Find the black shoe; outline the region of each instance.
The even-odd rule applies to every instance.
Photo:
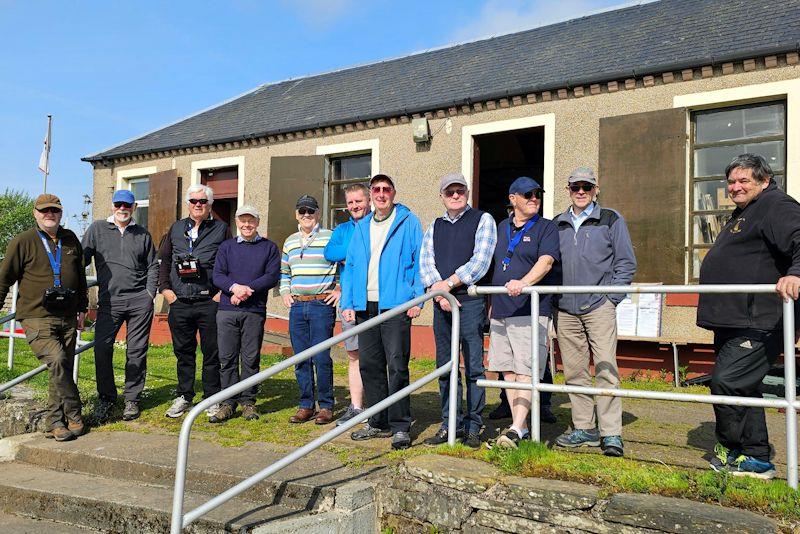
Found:
[[[540,421],[548,424],[552,424],[557,422],[557,417],[553,413],[550,406],[540,406]]]
[[[411,438],[408,432],[399,431],[393,435],[391,445],[392,449],[397,450],[401,450],[409,448],[411,444]]]
[[[473,433],[468,433],[462,442],[464,446],[474,449],[480,448],[481,443],[480,439],[478,435]]]
[[[441,427],[433,436],[428,438],[423,441],[424,444],[428,446],[437,446],[448,442],[448,429],[445,427]],[[464,430],[460,429],[456,431],[456,439],[464,437]]]
[[[122,415],[123,420],[130,421],[136,419],[140,416],[140,410],[137,402],[131,401],[127,401]]]
[[[489,413],[488,417],[490,420],[494,420],[511,418],[512,414],[511,413],[510,406],[506,403],[501,403],[496,409]]]
[[[370,426],[368,422],[362,429],[355,431],[351,433],[351,439],[355,441],[363,441],[375,438],[385,438],[391,436],[391,431],[388,429],[382,429]]]
[[[115,405],[114,401],[104,399],[100,398],[97,402],[91,417],[95,424],[104,424],[108,422],[110,418]]]

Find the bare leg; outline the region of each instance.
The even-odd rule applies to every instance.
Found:
[[[354,350],[352,351],[347,351],[348,355],[348,378],[351,403],[354,408],[361,409],[363,408],[363,385],[359,365],[359,350]]]
[[[515,395],[513,401],[509,399],[512,411],[512,427],[520,429],[526,429],[530,412],[531,400],[531,390],[515,390]],[[522,383],[531,383],[531,377],[523,375],[516,374],[514,381]]]

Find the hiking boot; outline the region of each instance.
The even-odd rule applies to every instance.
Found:
[[[448,443],[448,429],[445,427],[440,427],[440,429],[432,436],[424,440],[423,444],[427,446],[436,446]],[[463,428],[456,431],[456,438],[461,438],[464,436],[464,432]]]
[[[757,459],[750,456],[740,455],[733,461],[733,465],[730,470],[731,475],[735,476],[756,478],[765,480],[769,480],[775,477],[776,473],[774,464],[770,462]]]
[[[210,423],[221,423],[233,417],[235,410],[234,406],[227,404],[222,404],[220,408],[212,415],[208,418]]]
[[[468,447],[472,449],[476,449],[480,448],[481,441],[478,435],[473,433],[468,433],[464,438],[462,442],[464,446]]]
[[[714,447],[714,455],[710,462],[711,469],[717,472],[728,471],[733,466],[736,459],[741,455],[741,451],[734,449],[730,449],[718,442]]]
[[[122,415],[123,420],[130,421],[136,419],[140,416],[140,410],[137,402],[133,401],[126,401],[124,409]]]
[[[217,413],[217,412],[221,410],[222,406],[224,406],[219,403],[216,403],[209,407],[205,410],[205,414],[210,418],[214,417]]]
[[[343,424],[362,413],[364,411],[363,408],[356,408],[351,404],[347,409],[343,415],[337,420],[336,425],[337,427]]]
[[[510,407],[507,402],[502,402],[496,409],[489,413],[488,417],[490,420],[494,420],[511,418],[512,415]]]
[[[561,435],[555,440],[555,444],[561,447],[574,448],[584,446],[600,446],[600,438],[597,429],[575,429],[571,431],[567,431]]]
[[[391,436],[391,431],[387,429],[382,429],[370,426],[367,422],[362,429],[351,433],[351,439],[355,441],[363,441],[375,438],[385,438]]]
[[[509,429],[509,430],[500,436],[496,441],[496,445],[501,448],[517,448],[520,442],[524,437],[528,435],[527,432],[522,436],[519,435],[517,431],[513,429]]]
[[[624,453],[624,449],[622,440],[620,436],[614,435],[616,436],[608,436],[602,437],[600,446],[605,456],[614,457],[622,457]]]
[[[103,399],[98,399],[91,417],[96,424],[106,424],[110,418],[115,405],[114,401]]]
[[[259,419],[259,415],[254,404],[244,404],[242,407],[242,416],[245,420],[250,421]]]
[[[84,423],[82,419],[75,421],[68,421],[67,430],[71,433],[76,437],[80,436],[86,433],[88,427]]]
[[[411,438],[409,432],[399,431],[394,434],[392,438],[391,444],[391,448],[395,450],[401,450],[409,448],[411,445]]]
[[[191,403],[182,396],[175,398],[172,404],[165,414],[166,417],[173,418],[180,418],[187,411],[191,408]]]
[[[544,406],[544,405],[540,407],[540,420],[542,423],[553,424],[557,422],[557,417],[553,413],[550,406]]]
[[[48,432],[51,434],[52,438],[59,442],[74,440],[76,436],[64,426],[56,426]]]

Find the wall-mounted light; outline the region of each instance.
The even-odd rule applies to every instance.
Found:
[[[415,143],[427,143],[430,139],[430,135],[428,119],[423,117],[422,118],[412,119],[412,131],[413,139]]]

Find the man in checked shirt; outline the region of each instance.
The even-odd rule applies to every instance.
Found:
[[[430,291],[442,290],[452,293],[458,301],[460,309],[460,341],[465,368],[467,409],[461,411],[462,386],[460,378],[458,385],[458,412],[457,434],[466,446],[477,449],[480,445],[479,433],[482,426],[481,413],[485,404],[485,390],[475,383],[484,377],[483,354],[483,328],[485,320],[485,305],[483,296],[472,297],[467,294],[467,286],[478,282],[488,271],[495,248],[497,237],[495,222],[490,214],[471,208],[467,203],[469,192],[464,176],[460,173],[448,173],[440,179],[440,196],[447,212],[432,223],[424,234],[420,259],[420,274],[423,285]],[[451,306],[448,300],[438,296],[434,310],[434,330],[437,368],[450,361]],[[447,442],[447,423],[449,407],[449,375],[438,378],[442,411],[442,425],[435,435],[423,441],[426,445],[435,446]]]

